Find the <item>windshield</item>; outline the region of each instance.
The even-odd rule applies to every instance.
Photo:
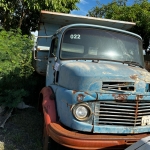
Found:
[[[119,32],[116,32],[108,30],[101,29],[81,28],[71,28],[65,32],[62,40],[61,49],[60,55],[61,59],[86,59],[99,60],[101,59],[118,61],[129,62],[127,61],[137,62],[141,65],[143,66],[142,44],[141,40],[133,36]]]

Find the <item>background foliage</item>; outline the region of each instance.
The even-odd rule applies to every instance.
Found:
[[[30,35],[31,35],[31,31],[36,31],[38,28],[40,16],[40,10],[47,10],[56,12],[69,13],[71,10],[78,9],[76,5],[80,0],[0,0],[0,28],[2,24],[3,31],[0,29],[0,88],[0,105],[4,105],[10,107],[16,107],[18,103],[24,100],[30,103],[38,99],[38,94],[41,89],[45,84],[45,77],[40,77],[42,76],[36,74],[31,64],[32,58],[31,51],[33,47],[33,40]]]
[[[120,20],[125,21],[135,22],[136,24],[136,26],[131,29],[131,31],[138,34],[142,37],[144,41],[144,45],[142,46],[146,49],[147,48],[149,44],[150,34],[150,2],[147,1],[149,0],[135,0],[133,4],[134,5],[127,5],[127,1],[129,0],[113,0],[112,2],[107,4],[108,5],[101,5],[98,1],[97,6],[96,6],[88,12],[88,16],[105,18],[110,19]]]
[[[34,31],[38,29],[38,27],[40,16],[40,11],[43,10],[47,10],[56,12],[69,13],[71,10],[78,9],[76,5],[80,0],[0,0],[0,15],[1,23],[4,29],[7,30],[20,28],[21,29],[23,34],[27,34],[29,35],[31,31]]]
[[[19,102],[23,100],[23,96],[24,97],[28,96],[29,92],[29,90],[26,86],[30,87],[33,83],[29,80],[34,70],[31,65],[31,50],[33,47],[33,39],[29,38],[28,36],[24,35],[21,34],[21,30],[12,30],[8,31],[2,30],[0,33],[0,84],[0,105],[3,104],[3,105],[11,107],[15,107]]]

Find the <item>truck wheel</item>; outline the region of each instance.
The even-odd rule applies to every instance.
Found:
[[[59,144],[55,142],[52,138],[49,137],[48,150],[60,150],[61,148]]]
[[[53,140],[52,138],[47,135],[45,127],[45,123],[44,125],[43,134],[43,150],[60,150],[60,145]]]
[[[73,150],[75,149],[68,148],[63,146],[56,142],[50,137],[47,135],[45,127],[45,123],[44,125],[43,134],[43,150]]]
[[[44,138],[43,141],[43,150],[60,150],[62,148],[61,145],[60,145],[54,141],[51,137],[48,136]]]

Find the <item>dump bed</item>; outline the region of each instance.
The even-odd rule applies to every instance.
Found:
[[[78,23],[90,24],[99,25],[116,28],[120,29],[127,30],[134,26],[135,24],[136,23],[122,21],[107,19],[90,17],[84,16],[80,16],[69,14],[60,13],[45,11],[41,11],[40,22],[38,33],[37,44],[33,54],[34,58],[33,64],[36,71],[41,74],[45,75],[46,70],[47,62],[48,51],[50,47],[51,39],[50,37],[60,28],[66,25]]]

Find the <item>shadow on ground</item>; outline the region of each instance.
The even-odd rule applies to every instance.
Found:
[[[15,109],[12,114],[12,115],[7,121],[5,125],[4,129],[0,128],[0,150],[42,150],[42,139],[43,121],[42,114],[37,111],[37,109],[33,108],[29,108],[21,110],[19,109]]]

